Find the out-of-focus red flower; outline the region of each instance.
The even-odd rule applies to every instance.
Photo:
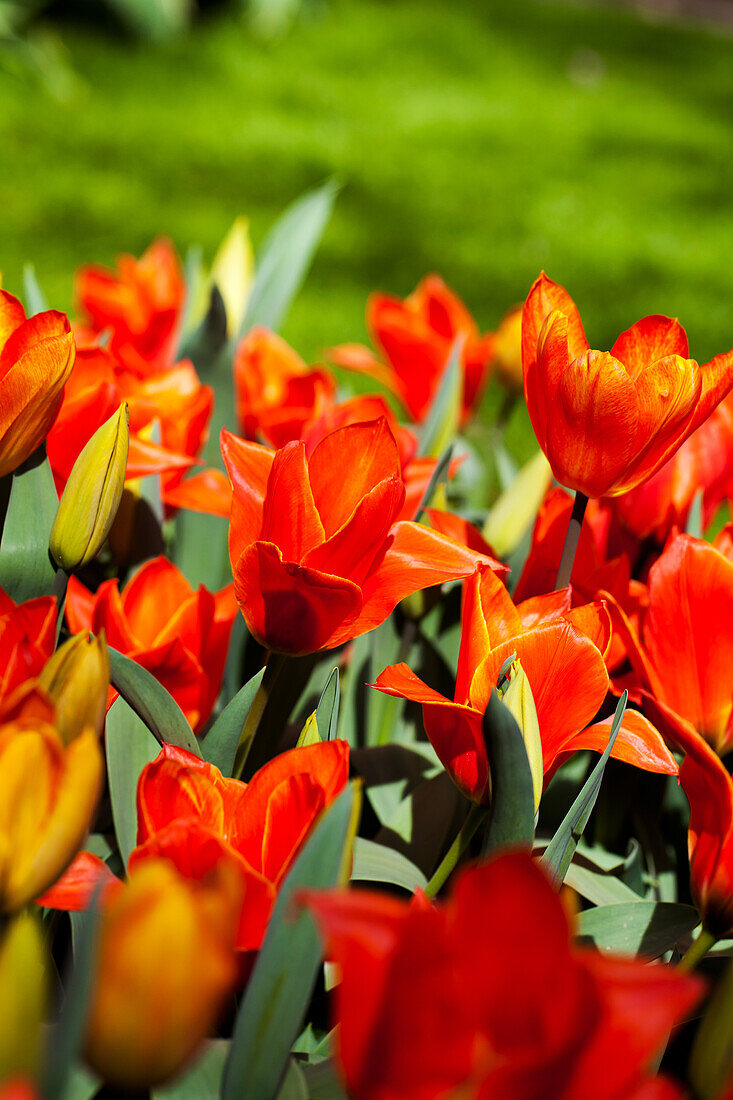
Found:
[[[43,667],[53,652],[55,643],[56,603],[54,597],[39,597],[18,605],[0,588],[0,716],[4,716],[12,707],[16,690],[39,675]]]
[[[166,745],[154,762],[143,769],[138,786],[138,846],[130,856],[129,869],[147,860],[162,858],[174,863],[179,873],[195,880],[211,865],[222,859],[233,866],[243,882],[244,898],[238,922],[237,947],[242,951],[259,949],[281,884],[320,814],[332,803],[348,782],[349,747],[345,741],[336,740],[293,749],[276,757],[257,772],[249,784],[222,776],[218,768],[185,751]],[[101,860],[84,851],[66,873],[38,903],[61,909],[81,909],[87,904],[97,888],[112,895],[121,885]]]
[[[404,300],[384,294],[372,294],[367,305],[367,326],[374,343],[384,357],[385,363],[377,359],[369,349],[360,345],[348,344],[330,350],[328,355],[336,365],[366,373],[385,386],[400,399],[414,421],[421,422],[427,417],[456,339],[462,337],[464,341],[461,359],[464,376],[462,406],[465,420],[478,400],[487,377],[494,350],[494,334],[480,334],[477,325],[462,302],[437,275],[429,275],[421,281],[413,293]]]
[[[39,1100],[39,1095],[35,1087],[31,1082],[20,1079],[15,1079],[6,1082],[0,1086],[0,1100]]]
[[[178,703],[195,731],[200,730],[209,718],[220,689],[230,634],[237,609],[231,585],[217,593],[211,593],[201,585],[195,593],[178,568],[162,556],[144,563],[120,592],[117,578],[104,582],[93,595],[74,577],[70,578],[67,591],[66,614],[72,633],[89,630],[97,634],[103,629],[110,645],[146,668],[162,683]]]
[[[109,330],[109,348],[127,369],[140,376],[157,373],[172,365],[175,353],[185,293],[185,287],[180,262],[170,241],[158,238],[138,260],[128,254],[118,257],[116,273],[100,266],[81,267],[76,280],[76,293],[79,303],[86,315],[89,328],[95,336]]]
[[[501,581],[481,565],[464,585],[461,640],[454,700],[448,700],[417,677],[405,663],[385,668],[373,686],[381,691],[422,704],[424,728],[442,763],[465,796],[478,803],[489,798],[489,766],[482,729],[483,715],[503,665],[513,653],[520,659],[534,698],[542,744],[544,774],[548,778],[567,755],[581,749],[604,750],[609,740],[611,717],[590,726],[607,696],[609,681],[603,657],[611,632],[604,605],[588,605],[571,610],[569,590],[530,599],[516,607]],[[646,770],[676,775],[677,767],[658,732],[640,713],[627,709],[611,755]]]
[[[293,442],[276,452],[222,432],[222,450],[233,489],[229,545],[237,599],[251,633],[268,649],[297,655],[335,647],[381,624],[401,599],[417,590],[468,575],[480,560],[503,572],[505,567],[426,527],[400,519],[406,495],[398,449],[385,418],[348,426],[323,437],[308,458],[304,442]]]
[[[672,1028],[694,1005],[704,989],[700,980],[665,966],[574,948],[563,905],[538,866],[526,853],[511,853],[462,872],[447,904],[432,906],[419,896],[410,904],[373,892],[305,892],[301,895],[323,931],[328,957],[337,963],[342,978],[334,993],[338,1056],[346,1087],[353,1100],[416,1100],[453,1095],[472,1100],[612,1100],[669,1095],[636,1090],[652,1079],[652,1062]]]
[[[577,307],[565,289],[541,274],[532,286],[523,310],[522,339],[525,396],[534,431],[559,483],[592,497],[615,496],[633,489],[655,473],[710,414],[733,386],[733,352],[721,354],[703,366],[688,358],[688,339],[679,321],[661,316],[645,317],[619,336],[610,353],[590,350]]]
[[[25,461],[46,438],[61,405],[64,387],[74,365],[75,345],[67,317],[56,311],[45,311],[27,319],[22,305],[14,296],[0,289],[0,477],[9,474]]]
[[[619,624],[626,627],[626,645],[634,670],[634,683],[687,722],[722,755],[733,746],[733,666],[729,649],[733,631],[733,562],[708,543],[684,534],[673,537],[649,572],[648,605],[641,615],[640,630],[636,630],[628,620]]]

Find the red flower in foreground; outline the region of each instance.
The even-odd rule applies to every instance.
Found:
[[[602,605],[588,605],[571,610],[569,589],[528,600],[516,608],[503,584],[487,569],[480,566],[464,587],[461,640],[454,701],[449,700],[422,682],[404,663],[384,669],[373,686],[386,693],[422,704],[424,728],[440,759],[459,788],[469,798],[478,803],[488,799],[488,761],[482,729],[483,717],[491,691],[506,660],[514,653],[520,659],[534,696],[542,745],[544,774],[547,778],[569,753],[582,749],[604,750],[608,742],[611,717],[590,726],[606,697],[609,681],[603,656],[609,637],[608,615]],[[646,770],[676,775],[677,767],[658,732],[640,713],[627,709],[611,755]]]
[[[468,575],[480,561],[502,572],[504,566],[426,527],[401,519],[406,493],[398,449],[385,418],[351,425],[326,435],[308,456],[304,442],[293,442],[276,452],[222,432],[222,449],[233,490],[228,543],[236,596],[250,632],[268,649],[296,655],[334,647],[381,624],[401,599],[415,591]]]
[[[398,396],[414,421],[420,422],[426,418],[436,394],[452,348],[458,336],[464,339],[461,361],[464,374],[463,395],[463,416],[467,417],[479,398],[493,357],[494,334],[481,335],[475,322],[465,306],[437,275],[428,275],[405,300],[383,294],[372,294],[367,305],[367,325],[374,343],[385,357],[386,365],[378,360],[367,348],[360,345],[345,345],[331,350],[329,354],[336,365],[367,373]]]
[[[117,579],[104,582],[93,595],[74,577],[70,578],[67,592],[66,613],[72,634],[87,630],[97,634],[104,629],[110,645],[146,668],[163,684],[181,707],[194,730],[200,730],[209,718],[220,689],[231,629],[237,611],[231,586],[212,594],[202,586],[194,592],[178,568],[162,556],[144,563],[120,592]]]
[[[222,776],[218,768],[185,751],[166,745],[154,762],[145,766],[138,783],[138,846],[130,855],[129,870],[150,859],[171,861],[182,876],[197,880],[222,861],[233,868],[243,883],[244,897],[238,924],[237,947],[241,952],[260,948],[280,885],[321,813],[332,803],[348,782],[349,747],[345,741],[337,740],[294,749],[280,755],[261,768],[248,784]],[[103,862],[84,852],[52,889],[38,903],[62,909],[84,909],[99,884],[112,896],[121,886]]]
[[[40,597],[17,605],[1,588],[0,591],[0,716],[12,706],[14,692],[28,681],[37,677],[55,649],[56,602],[53,597]]]
[[[139,260],[126,254],[118,257],[116,273],[97,265],[81,268],[77,276],[76,291],[80,305],[87,315],[92,332],[97,335],[110,329],[109,349],[133,373],[142,376],[163,370],[172,364],[178,338],[179,325],[185,294],[185,286],[179,260],[171,243],[164,239],[157,239]]]
[[[446,905],[432,906],[419,896],[410,904],[373,892],[307,892],[302,896],[323,930],[328,957],[338,964],[342,980],[335,990],[338,1054],[346,1086],[354,1100],[430,1100],[453,1095],[469,1100],[614,1100],[665,1095],[641,1090],[651,1082],[652,1062],[673,1027],[693,1006],[703,990],[699,980],[666,967],[574,948],[562,903],[537,865],[526,854],[509,854],[462,872]]]
[[[25,461],[45,439],[61,405],[65,383],[74,365],[75,345],[67,317],[56,311],[45,311],[27,319],[22,304],[8,292],[0,290],[0,477],[9,474]]]
[[[733,352],[722,354],[703,366],[688,358],[687,334],[677,320],[661,316],[645,317],[619,336],[610,353],[590,350],[577,308],[566,290],[541,274],[534,284],[525,303],[522,322],[522,347],[525,395],[533,429],[558,481],[590,497],[613,496],[629,491],[653,475],[712,412],[733,385]]]

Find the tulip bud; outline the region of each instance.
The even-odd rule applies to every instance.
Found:
[[[297,747],[303,747],[322,742],[317,721],[317,712],[314,710],[307,719],[303,727],[297,742]]]
[[[508,312],[501,321],[495,333],[494,354],[494,371],[499,381],[510,394],[519,395],[523,390],[523,373],[521,345],[522,307],[516,307]]]
[[[47,997],[47,978],[43,939],[37,918],[29,913],[19,916],[9,925],[0,944],[0,1004],[4,1005],[3,1026],[0,1030],[0,1081],[4,1082],[14,1078],[33,1078],[37,1073],[39,1064],[41,1028],[45,1013]]]
[[[543,755],[537,714],[530,683],[521,665],[521,661],[517,659],[512,665],[508,674],[509,684],[503,693],[502,700],[514,717],[523,736],[533,782],[535,805],[535,813],[538,810],[543,788]]]
[[[50,552],[56,563],[68,573],[92,560],[98,554],[106,539],[116,514],[122,494],[127,463],[129,437],[127,404],[123,403],[118,411],[97,430],[78,456],[63,492],[50,536]]]
[[[40,674],[39,683],[55,703],[54,724],[65,744],[69,744],[85,728],[92,727],[99,736],[103,730],[110,680],[110,664],[105,636],[103,631],[98,637],[85,633],[75,635],[62,645],[50,658]]]
[[[0,912],[15,913],[50,887],[64,871],[80,848],[89,829],[101,790],[103,778],[103,760],[97,736],[92,729],[86,729],[65,747],[57,731],[47,723],[39,721],[32,724],[25,722],[10,722],[0,726]]]
[[[234,940],[242,902],[241,881],[236,868],[222,860],[202,879],[192,882],[181,877],[169,862],[153,858],[140,861],[131,871],[128,882],[110,901],[103,918],[95,986],[88,1020],[85,1055],[90,1064],[105,1080],[124,1089],[137,1089],[160,1083],[177,1073],[196,1051],[215,1023],[237,974]]]

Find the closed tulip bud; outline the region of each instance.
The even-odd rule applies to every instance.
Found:
[[[39,677],[40,684],[55,703],[55,726],[64,742],[68,744],[85,728],[92,727],[99,736],[103,730],[110,679],[110,665],[105,635],[103,631],[98,637],[83,632],[71,638],[56,651],[45,665]]]
[[[137,1089],[160,1083],[177,1073],[195,1052],[215,1024],[237,974],[234,941],[242,899],[241,880],[229,861],[220,861],[204,878],[191,882],[178,875],[170,862],[149,858],[132,870],[126,886],[110,901],[103,918],[95,988],[87,1027],[85,1055],[93,1069],[109,1082],[124,1089]]]
[[[115,517],[123,491],[129,442],[129,419],[127,403],[123,403],[117,412],[98,429],[83,449],[75,462],[61,498],[50,537],[50,551],[56,563],[68,573],[94,559],[106,540]]]
[[[519,659],[512,664],[508,674],[509,682],[502,696],[502,701],[512,714],[516,721],[522,734],[532,777],[535,803],[535,812],[538,810],[543,788],[543,755],[538,718],[531,686]]]
[[[80,848],[89,829],[101,790],[103,777],[102,755],[96,733],[91,729],[84,730],[66,747],[55,729],[46,722],[8,722],[0,727],[0,913],[11,913],[19,910],[48,889],[64,871]]]
[[[16,918],[8,927],[0,944],[0,1002],[4,1005],[3,1026],[0,1030],[0,1082],[15,1078],[33,1078],[37,1072],[39,1063],[41,1028],[45,1013],[47,997],[47,978],[43,939],[37,918],[29,913]]]

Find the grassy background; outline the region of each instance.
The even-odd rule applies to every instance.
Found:
[[[677,314],[689,330],[693,354],[704,359],[733,344],[732,39],[695,29],[644,22],[628,10],[520,0],[332,0],[319,17],[301,21],[286,39],[266,46],[226,16],[208,18],[183,40],[155,47],[68,23],[58,28],[78,78],[75,95],[61,103],[36,82],[0,65],[0,208],[3,212],[0,263],[6,288],[19,290],[23,262],[31,259],[53,305],[70,308],[72,270],[86,260],[111,263],[118,251],[140,252],[157,233],[170,234],[182,251],[198,242],[210,257],[236,213],[249,213],[256,242],[280,210],[302,191],[335,172],[345,186],[308,282],[288,319],[284,333],[308,359],[326,344],[364,337],[364,299],[376,286],[403,295],[429,270],[439,270],[466,300],[483,326],[492,327],[509,304],[522,299],[541,267],[568,287],[580,305],[592,345],[607,347],[618,331],[645,312]]]

